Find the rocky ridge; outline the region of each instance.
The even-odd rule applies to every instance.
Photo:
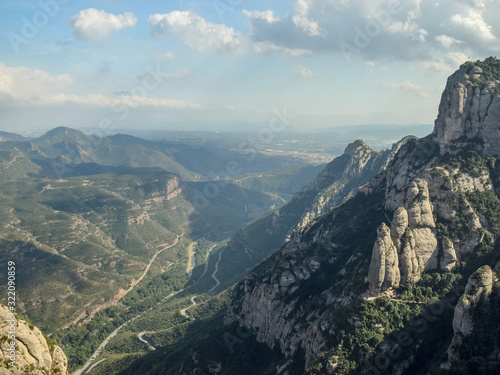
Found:
[[[300,231],[312,223],[316,218],[327,213],[333,208],[341,204],[357,193],[358,189],[383,170],[398,151],[412,137],[408,137],[394,145],[391,149],[377,152],[372,149],[361,140],[355,141],[347,146],[343,154],[330,162],[311,184],[306,186],[298,192],[283,206],[245,227],[231,239],[224,251],[226,256],[222,258],[220,265],[219,272],[230,277],[243,276],[245,272],[267,256],[293,235],[293,231]],[[226,261],[238,257],[238,265]],[[239,276],[236,267],[244,267]]]
[[[333,323],[330,309],[335,306],[347,306],[351,301],[353,282],[352,275],[357,275],[366,267],[362,254],[358,252],[366,241],[365,236],[366,228],[375,228],[377,220],[381,219],[382,213],[377,209],[381,203],[381,197],[359,195],[306,227],[293,231],[288,241],[275,253],[250,274],[239,287],[229,306],[225,319],[226,326],[236,322],[253,332],[258,342],[263,342],[271,348],[279,347],[287,360],[275,374],[290,374],[290,369],[296,366],[294,357],[304,353],[305,368],[309,368],[323,351],[327,349],[338,328]],[[352,237],[336,238],[334,234],[349,231]],[[319,280],[323,280],[313,289],[304,289],[306,285],[314,285]],[[354,214],[364,209],[370,217]]]
[[[373,297],[395,290],[400,284],[419,281],[425,271],[439,270],[445,273],[452,272],[474,253],[478,245],[494,246],[494,235],[491,220],[478,211],[471,200],[475,194],[495,194],[496,171],[494,163],[488,166],[486,157],[500,156],[500,151],[492,144],[498,135],[490,135],[494,130],[498,133],[500,114],[496,112],[499,98],[494,88],[497,82],[481,81],[482,72],[475,63],[465,63],[449,80],[443,95],[433,134],[423,139],[408,139],[399,146],[385,168],[361,189],[368,198],[383,194],[382,204],[385,217],[373,228],[377,228],[369,266],[356,245],[356,228],[349,228],[351,246],[339,242],[341,225],[337,216],[347,213],[345,204],[315,220],[304,217],[304,226],[294,231],[280,250],[249,275],[240,286],[230,303],[226,317],[226,325],[236,322],[254,333],[256,339],[272,348],[278,346],[287,360],[286,364],[276,369],[276,374],[290,374],[297,355],[303,350],[305,369],[310,369],[339,333],[331,314],[340,306],[349,306],[356,297],[366,296],[359,284],[359,273],[367,275],[365,287]],[[470,309],[464,296],[457,307],[454,327],[459,335],[470,330],[467,315]],[[487,281],[474,282],[476,275],[468,281],[482,290],[472,295],[473,300],[488,293]],[[334,361],[327,366],[327,373],[335,373],[338,364]],[[326,286],[325,279],[338,280]],[[474,287],[468,286],[465,293],[469,295]],[[461,155],[468,150],[467,159],[463,160]],[[323,213],[322,209],[315,209],[319,216]],[[325,257],[318,257],[322,252],[327,253]],[[366,231],[371,230],[367,220]],[[347,211],[352,215],[356,215],[356,211]]]
[[[313,182],[296,195],[300,198],[311,191],[315,193],[315,197],[303,214],[299,222],[298,227],[303,227],[313,222],[314,219],[325,214],[331,209],[353,196],[357,192],[358,188],[365,184],[369,179],[385,169],[390,160],[391,160],[406,140],[405,139],[395,144],[390,150],[377,152],[367,146],[365,142],[361,140],[357,140],[347,146],[342,156],[331,163],[323,170]],[[339,163],[343,163],[342,168],[338,168]]]
[[[408,220],[407,245],[403,245],[404,250],[397,246],[399,258],[399,272],[406,275],[411,272],[410,279],[418,281],[420,271],[438,269],[450,271],[459,263],[463,255],[472,251],[475,246],[483,240],[484,236],[476,233],[487,233],[486,229],[482,225],[463,192],[493,190],[492,177],[488,169],[469,171],[443,168],[441,155],[448,153],[456,153],[464,149],[476,149],[483,158],[500,155],[499,142],[494,141],[500,136],[498,129],[500,114],[500,97],[495,88],[500,81],[482,81],[483,69],[477,65],[466,63],[449,78],[442,96],[434,131],[429,139],[409,147],[403,148],[387,169],[385,187],[386,195],[385,208],[396,216],[404,215],[401,210],[408,210]],[[434,217],[445,220],[454,220],[459,216],[465,217],[472,229],[466,239],[436,238],[436,225]],[[399,287],[399,281],[395,279],[386,282],[377,274],[380,267],[378,242],[374,246],[374,256],[369,277],[371,295],[378,295],[389,289]],[[393,222],[390,231],[402,235],[403,229]],[[459,212],[449,203],[457,200],[463,201]],[[409,259],[419,267],[410,270],[407,266]],[[403,276],[402,283],[409,279]],[[398,270],[388,270],[389,274]],[[398,244],[399,238],[393,238]]]

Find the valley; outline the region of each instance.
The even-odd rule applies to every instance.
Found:
[[[217,272],[223,257],[225,238],[244,224],[284,201],[270,185],[244,187],[240,182],[225,181],[216,197],[211,197],[207,205],[196,207],[196,200],[209,182],[201,182],[208,177],[192,174],[202,170],[198,166],[190,173],[174,167],[181,175],[161,170],[166,164],[146,158],[137,165],[113,167],[108,149],[136,146],[158,148],[155,144],[132,137],[118,136],[99,141],[72,129],[58,128],[37,139],[16,138],[0,145],[5,150],[4,175],[13,177],[2,182],[2,232],[3,250],[0,256],[3,260],[15,254],[17,261],[36,266],[22,270],[19,279],[20,306],[32,322],[43,329],[62,344],[69,358],[69,368],[79,374],[99,371],[104,362],[112,363],[108,348],[118,344],[132,345],[140,353],[151,349],[149,336],[141,337],[145,332],[157,334],[195,320],[190,311],[210,298],[221,283]],[[293,167],[280,175],[286,179],[303,172],[301,168]],[[159,325],[158,316],[173,308],[170,321]],[[104,143],[109,145],[105,160],[100,149]],[[273,169],[276,165],[276,159],[267,164]],[[127,354],[129,349],[119,349],[117,353]],[[53,162],[54,158],[62,157],[65,162]],[[46,298],[45,291],[50,291],[52,298]],[[60,315],[46,313],[55,309]],[[131,342],[133,335],[137,337],[138,343]],[[284,157],[282,163],[289,163]]]
[[[494,57],[482,61],[465,63],[448,79],[433,132],[421,138],[409,135],[378,151],[359,138],[345,145],[342,152],[327,163],[315,153],[292,157],[284,140],[277,149],[260,152],[253,163],[232,148],[242,135],[225,135],[226,147],[204,140],[151,141],[119,133],[99,139],[74,129],[56,128],[34,139],[4,135],[0,144],[1,168],[6,178],[0,182],[0,261],[21,264],[17,276],[18,306],[28,330],[41,329],[48,337],[36,331],[50,366],[62,366],[59,351],[65,351],[67,372],[75,375],[264,374],[274,375],[383,373],[392,374],[467,374],[468,369],[481,368],[481,374],[493,374],[499,370],[497,309],[500,298],[500,198],[500,153],[498,137],[500,64]],[[483,316],[492,320],[491,327],[486,326]]]
[[[188,374],[192,373],[251,374],[349,374],[389,370],[385,373],[426,373],[453,374],[464,373],[473,365],[468,353],[490,353],[488,366],[494,374],[498,364],[493,357],[496,338],[486,333],[474,308],[490,316],[498,297],[498,262],[496,218],[498,213],[496,150],[485,151],[479,141],[469,142],[461,138],[444,144],[440,134],[446,131],[447,122],[438,117],[435,133],[423,138],[406,137],[384,152],[377,153],[361,141],[354,141],[308,185],[294,194],[290,200],[247,224],[229,239],[212,247],[203,269],[193,270],[193,280],[169,302],[171,311],[155,310],[150,314],[171,317],[173,324],[149,331],[155,350],[143,341],[143,350],[105,361],[94,369],[95,374]],[[488,340],[488,346],[472,346],[478,340]],[[465,65],[461,69],[477,69],[477,65]],[[381,364],[381,358],[387,358],[388,368]],[[388,348],[394,348],[396,354],[389,356]],[[457,147],[454,152],[441,151],[446,149]],[[442,106],[447,103],[445,90]],[[478,84],[470,82],[471,91]],[[484,72],[488,66],[478,64]]]

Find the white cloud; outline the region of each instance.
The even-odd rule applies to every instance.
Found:
[[[500,25],[496,20],[500,11],[500,2],[481,0],[410,0],[402,2],[396,2],[392,0],[295,0],[292,7],[286,15],[279,19],[272,13],[263,14],[245,11],[251,25],[250,34],[251,40],[264,46],[274,46],[274,50],[282,49],[295,50],[308,50],[313,52],[346,54],[346,46],[351,47],[347,51],[371,61],[381,60],[428,61],[439,52],[460,50],[475,56],[486,56],[500,50],[500,42],[496,36],[500,34]]]
[[[148,20],[150,28],[151,35],[155,37],[177,37],[184,41],[188,46],[201,52],[243,52],[246,46],[246,42],[245,38],[231,27],[221,24],[215,24],[207,21],[201,17],[189,11],[173,11],[166,14],[157,14],[150,16]]]
[[[389,33],[398,33],[403,34],[404,37],[420,42],[425,42],[428,35],[427,31],[419,26],[419,25],[415,20],[421,12],[420,7],[420,2],[418,2],[413,10],[409,10],[406,21],[396,21],[386,27]]]
[[[420,63],[420,66],[433,72],[450,74],[457,70],[459,66],[468,60],[468,58],[464,53],[460,52],[448,52],[444,57],[436,59],[432,61],[424,61]]]
[[[125,105],[131,108],[135,108],[140,106],[145,107],[152,107],[183,108],[190,108],[197,109],[202,108],[199,104],[186,102],[172,99],[162,99],[135,95],[137,96],[124,96],[110,97],[100,94],[78,95],[61,93],[59,94],[45,97],[31,104],[40,105],[49,105],[74,104],[96,107],[117,107],[121,105]]]
[[[437,60],[431,61],[425,61],[420,64],[423,68],[427,69],[433,72],[439,72],[437,73],[446,72],[451,72],[454,68],[446,62],[444,58],[438,58]]]
[[[39,93],[49,94],[58,92],[66,87],[74,81],[69,74],[51,75],[43,70],[31,69],[24,67],[9,67],[0,61],[0,91],[4,96],[8,96],[14,99],[30,99],[34,97]]]
[[[346,44],[351,45],[353,50],[370,60],[374,60],[380,57],[392,57],[407,59],[422,55],[422,46],[427,37],[427,31],[418,22],[418,0],[395,8],[392,0],[360,0],[355,2],[343,0],[296,0],[289,14],[282,18],[268,22],[263,18],[249,17],[251,28],[251,39],[257,43],[264,43],[293,50],[308,50],[316,52],[329,52],[344,53]],[[408,8],[414,12],[410,15],[408,10],[405,14],[403,10]]]
[[[365,60],[365,65],[369,70],[370,73],[373,73],[374,71],[375,66],[375,62],[373,61],[368,61],[370,60],[366,61]]]
[[[137,18],[131,13],[127,12],[123,14],[117,15],[107,13],[103,10],[99,10],[93,8],[82,10],[76,15],[72,17],[69,21],[73,34],[78,38],[85,41],[91,41],[109,38],[113,32],[116,31],[135,26],[137,22]]]
[[[422,86],[409,82],[410,81],[406,81],[404,82],[385,82],[383,83],[383,87],[388,89],[395,90],[401,90],[413,93],[421,97],[427,98],[430,96],[429,95]]]
[[[174,59],[175,57],[175,55],[171,52],[166,52],[168,53],[164,53],[163,56],[166,59]]]
[[[401,23],[403,22],[398,22],[394,24],[393,23],[392,27],[388,28],[389,32],[393,32],[400,33],[407,37],[422,43],[426,41],[426,37],[428,36],[428,32],[424,29],[418,27],[418,24],[411,22]]]
[[[476,8],[470,8],[465,15],[458,14],[454,15],[451,19],[454,23],[467,29],[471,33],[478,37],[487,41],[493,41],[497,38],[493,34],[491,26],[487,24],[483,18],[482,14],[484,10],[475,9]]]
[[[463,41],[459,40],[456,39],[450,36],[442,34],[442,35],[435,36],[435,38],[434,38],[443,48],[448,50],[452,48],[453,47],[458,46],[464,43]]]
[[[242,11],[245,16],[250,19],[262,19],[269,23],[272,23],[278,21],[279,19],[274,17],[274,13],[272,10],[260,11],[252,11],[244,10]]]
[[[308,35],[313,36],[318,36],[324,34],[324,30],[319,26],[318,22],[314,21],[310,16],[310,8],[315,5],[315,0],[297,0],[294,6],[294,13],[292,19],[295,25],[305,31]]]
[[[295,77],[307,79],[310,78],[312,78],[314,75],[311,69],[300,66],[297,66],[293,68],[292,73]]]
[[[31,69],[24,67],[9,67],[0,61],[0,101],[8,101],[13,104],[36,106],[60,105],[70,103],[88,106],[101,107],[109,107],[123,103],[129,103],[131,107],[143,106],[177,108],[201,108],[200,104],[185,102],[180,100],[155,98],[150,96],[134,95],[108,97],[101,94],[78,95],[70,93],[74,81],[69,74],[53,75],[41,70]],[[163,76],[163,80],[180,79],[190,74],[189,70],[182,71]]]
[[[277,53],[293,57],[298,57],[312,54],[312,51],[305,49],[293,49],[277,45],[273,43],[265,42],[256,42],[254,45],[254,49],[256,53],[264,54],[271,53]]]
[[[474,0],[475,6],[479,8],[485,8],[486,4],[485,5],[485,0]]]

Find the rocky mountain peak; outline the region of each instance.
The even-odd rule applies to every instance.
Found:
[[[500,156],[500,129],[498,121],[500,117],[500,60],[490,57],[483,61],[469,62],[464,63],[454,74],[449,77],[441,99],[438,115],[433,133],[433,138],[440,145],[441,154],[458,149],[474,141],[479,146],[484,156]]]
[[[348,155],[352,155],[351,156],[356,154],[360,151],[364,151],[368,150],[369,151],[373,151],[363,140],[359,139],[358,139],[347,146],[344,152],[344,154]]]
[[[70,142],[79,145],[90,145],[90,139],[81,131],[61,126],[53,129],[49,131],[40,137],[34,140],[35,143],[48,143],[52,144],[60,142]]]

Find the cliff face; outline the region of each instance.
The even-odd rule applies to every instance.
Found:
[[[307,226],[293,231],[289,239],[278,251],[252,271],[238,287],[229,305],[225,320],[226,326],[236,322],[253,332],[257,341],[262,342],[272,348],[279,348],[287,360],[275,374],[291,374],[290,370],[296,366],[297,356],[304,356],[305,368],[309,368],[317,360],[318,356],[330,347],[332,341],[338,333],[339,328],[334,322],[332,309],[350,304],[351,297],[360,292],[359,287],[364,288],[363,282],[359,286],[359,275],[367,271],[365,243],[374,236],[366,237],[367,230],[375,230],[383,215],[379,209],[383,199],[381,195],[366,195],[360,194]],[[390,243],[390,234],[387,228],[382,227],[386,240]],[[393,256],[387,260],[388,264],[397,259]],[[304,371],[303,367],[295,371]]]
[[[466,144],[472,139],[481,143],[480,147],[484,155],[493,156],[500,156],[500,134],[498,127],[498,120],[500,116],[500,98],[499,94],[500,78],[498,71],[494,69],[495,59],[490,58],[484,62],[464,64],[449,78],[440,103],[438,116],[433,134],[434,139],[440,144],[441,155]]]
[[[498,275],[487,265],[480,268],[469,277],[464,293],[460,298],[454,310],[453,325],[454,334],[452,342],[448,350],[448,356],[450,363],[460,359],[459,350],[465,337],[470,336],[474,331],[474,318],[475,310],[480,301],[487,304],[493,288],[494,281],[498,280]],[[487,318],[483,316],[478,318],[481,319]]]
[[[485,255],[478,248],[496,249],[495,240],[499,234],[494,212],[486,207],[488,199],[495,208],[498,202],[495,190],[499,169],[495,162],[500,153],[500,101],[496,90],[497,80],[491,81],[492,73],[481,64],[469,63],[462,66],[449,80],[443,95],[433,134],[423,139],[407,139],[397,147],[384,168],[361,189],[363,193],[324,215],[320,197],[314,202],[311,217],[303,216],[302,226],[296,229],[281,249],[252,272],[236,290],[228,309],[226,324],[238,323],[252,332],[257,340],[272,348],[279,347],[287,363],[277,369],[275,374],[293,374],[292,368],[303,354],[304,371],[321,362],[321,373],[335,373],[351,348],[342,349],[342,336],[346,326],[362,327],[364,323],[356,320],[357,309],[352,311],[352,319],[339,324],[338,315],[345,313],[344,308],[353,307],[362,297],[397,296],[399,285],[420,281],[425,272],[438,270],[444,275],[457,270],[457,266]],[[458,303],[453,321],[456,337],[471,331],[470,316],[475,301],[488,294],[491,273],[486,266],[478,275],[472,275],[464,295]],[[394,367],[394,373],[402,373],[412,362],[411,357]],[[357,355],[367,355],[365,349]],[[315,183],[320,185],[321,175]]]
[[[12,316],[9,311],[5,306],[0,306],[0,335],[5,337],[0,344],[0,374],[6,374],[19,375],[23,374],[42,375],[68,375],[67,359],[64,353],[60,347],[48,341],[39,329],[30,325],[25,321],[16,319],[15,324],[16,347],[15,352],[15,364],[13,367],[8,364],[11,360],[9,332],[11,327],[11,322]]]
[[[370,283],[370,293],[373,295],[378,295],[382,290],[386,290],[390,288],[399,286],[401,275],[399,268],[399,260],[397,250],[391,237],[391,231],[384,222],[382,223],[377,230],[378,237],[373,248],[372,259],[368,276]]]

